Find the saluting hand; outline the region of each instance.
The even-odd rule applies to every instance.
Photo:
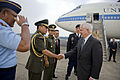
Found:
[[[21,26],[22,26],[23,23],[28,22],[27,18],[23,17],[25,16],[18,15],[19,21],[16,17],[14,18],[18,25]]]

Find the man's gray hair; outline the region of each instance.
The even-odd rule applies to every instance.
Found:
[[[80,25],[84,27],[82,28],[89,29],[89,30],[92,34],[93,29],[93,25],[89,23],[82,23],[84,24]]]

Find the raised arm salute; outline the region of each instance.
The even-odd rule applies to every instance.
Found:
[[[27,22],[27,19],[23,16],[17,14],[21,11],[21,6],[18,4],[12,1],[6,0],[0,0],[0,80],[13,80],[15,79],[15,75],[17,62],[16,50],[22,52],[28,51],[29,50],[30,42],[30,34],[28,26],[29,26]],[[12,27],[14,27],[14,26],[15,20],[20,27],[21,25],[21,36],[17,35],[12,31]],[[17,21],[17,16],[20,19],[18,20]]]

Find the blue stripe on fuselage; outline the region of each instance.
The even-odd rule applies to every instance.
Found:
[[[71,21],[86,21],[86,16],[72,16],[70,17],[66,17],[60,18],[59,17],[58,22]],[[103,16],[104,16],[104,20],[120,20],[120,15],[119,14],[111,15],[113,14],[109,15],[111,14],[107,15],[108,14],[104,15]],[[102,15],[99,15],[99,20],[103,19],[102,18]]]

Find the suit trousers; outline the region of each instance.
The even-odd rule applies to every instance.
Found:
[[[113,54],[113,61],[115,61],[116,57],[115,59],[116,55],[116,52],[114,52],[110,51],[109,60],[110,61]]]
[[[55,77],[55,71],[57,63],[57,59],[55,59],[55,61],[53,71],[53,77]]]
[[[29,70],[28,72],[29,78],[29,80],[41,80],[42,72],[42,71],[39,73],[35,73]]]

